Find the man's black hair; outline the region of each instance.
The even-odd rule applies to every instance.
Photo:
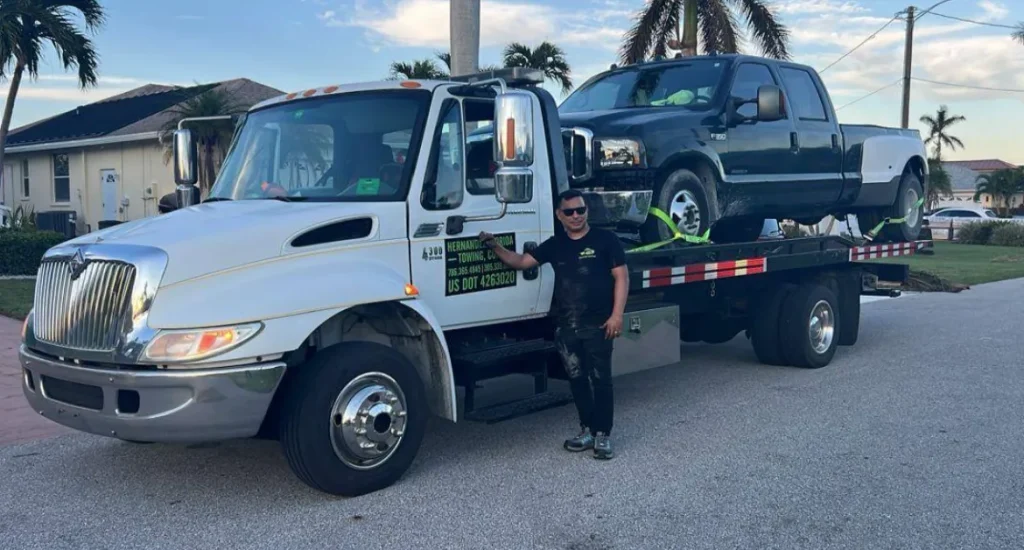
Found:
[[[583,199],[583,194],[578,190],[573,189],[569,189],[560,193],[558,196],[558,200],[555,206],[556,210],[560,208],[563,202],[571,200],[577,198]]]

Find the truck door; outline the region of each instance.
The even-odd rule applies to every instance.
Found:
[[[477,236],[482,230],[491,233],[507,248],[522,253],[524,248],[541,243],[541,203],[551,206],[541,190],[550,183],[543,177],[536,177],[532,203],[508,204],[506,214],[498,220],[459,222],[458,217],[496,217],[502,208],[495,196],[492,133],[490,128],[494,117],[494,101],[490,99],[453,97],[440,90],[433,104],[428,126],[420,159],[424,168],[411,190],[409,199],[411,270],[412,281],[443,327],[456,328],[547,314],[537,309],[542,277],[538,269],[520,273],[507,267],[479,242]]]
[[[810,206],[817,205],[831,205],[840,197],[843,185],[842,167],[843,153],[838,120],[831,120],[823,100],[824,90],[819,81],[806,69],[782,65],[779,70],[790,108],[790,117],[794,120],[799,143],[798,162],[798,177],[803,188],[800,203]]]
[[[728,128],[728,152],[721,156],[726,179],[738,195],[755,198],[757,203],[767,207],[792,204],[792,196],[783,196],[800,190],[788,188],[787,183],[792,174],[798,171],[797,162],[793,141],[796,137],[792,121],[786,118],[769,122],[760,121],[736,123]],[[766,64],[744,61],[735,69],[729,95],[746,101],[757,97],[759,87],[763,85],[780,85]],[[737,114],[747,117],[757,117],[757,103],[748,103],[737,107]]]

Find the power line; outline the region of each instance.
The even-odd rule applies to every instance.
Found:
[[[966,88],[980,90],[1005,92],[1018,93],[1024,93],[1024,89],[997,88],[991,87],[977,86],[944,82],[931,80],[917,77],[910,77],[914,80],[939,85]]]
[[[954,20],[986,26],[1016,30],[1020,27],[1016,26],[993,23],[979,21],[953,16],[943,14],[935,12],[930,12],[934,15]]]
[[[869,36],[856,46],[844,54],[836,60],[824,68],[819,71],[819,74],[824,72],[847,57],[881,32],[900,17],[904,13],[901,11],[894,15],[892,19],[891,19],[880,28]]]
[[[854,104],[862,100],[872,96],[884,90],[902,82],[903,78],[901,77],[891,83],[885,85],[857,99],[843,105],[835,109],[837,111]]]

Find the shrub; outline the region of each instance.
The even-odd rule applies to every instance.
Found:
[[[992,233],[990,244],[999,246],[1024,247],[1024,224],[1009,223],[996,228]]]
[[[990,244],[992,235],[996,228],[1013,223],[1008,221],[998,220],[978,222],[971,222],[964,225],[958,230],[956,239],[963,244],[977,244],[981,245]]]
[[[5,229],[0,231],[0,275],[36,275],[42,258],[46,251],[56,245],[68,239],[62,234],[50,231],[20,230]]]

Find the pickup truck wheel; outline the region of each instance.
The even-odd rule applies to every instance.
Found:
[[[834,293],[827,287],[814,283],[806,283],[795,290],[782,303],[779,330],[780,343],[783,355],[788,364],[802,368],[822,368],[831,362],[839,343],[840,323],[838,300]]]
[[[866,215],[858,215],[858,224],[862,233],[869,231],[876,225],[887,217],[892,218],[904,218],[904,222],[888,224],[880,231],[879,236],[886,240],[894,242],[908,242],[917,240],[921,231],[923,217],[923,206],[913,207],[923,194],[921,182],[913,171],[907,170],[903,175],[900,182],[894,204],[890,206],[866,213]]]
[[[655,190],[653,205],[670,216],[675,223],[678,230],[684,234],[694,236],[702,235],[707,229],[711,221],[708,198],[702,182],[695,173],[687,169],[680,169],[671,173]],[[666,223],[650,214],[641,228],[641,236],[646,244],[671,239],[674,235],[673,230]]]
[[[425,430],[427,409],[423,386],[412,364],[399,353],[384,345],[367,342],[350,342],[324,349],[303,365],[290,388],[281,429],[281,444],[290,467],[299,479],[314,489],[339,496],[357,496],[385,488],[399,479],[411,464],[420,446]]]

